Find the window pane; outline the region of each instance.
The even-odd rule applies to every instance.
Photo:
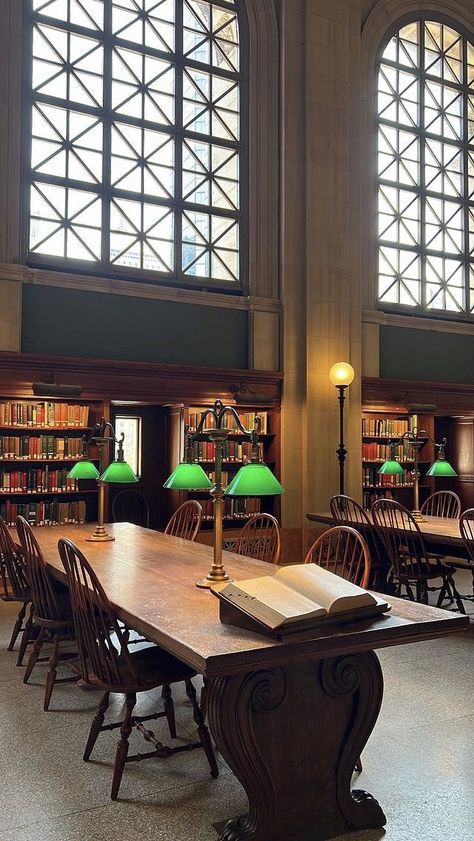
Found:
[[[378,298],[381,304],[398,305],[413,310],[437,310],[468,315],[472,310],[472,288],[474,245],[474,209],[470,204],[474,197],[474,152],[469,147],[474,135],[474,100],[469,90],[474,83],[474,46],[452,27],[440,22],[421,20],[405,25],[391,37],[382,52],[378,72],[378,148],[377,152],[379,269]]]
[[[124,435],[123,448],[124,456],[125,460],[138,478],[141,474],[141,418],[134,416],[115,416],[115,429],[116,437],[119,441],[122,434]]]
[[[236,287],[241,275],[239,236],[241,217],[240,192],[242,131],[240,113],[241,87],[238,7],[230,0],[30,0],[30,24],[32,33],[31,148],[28,170],[29,217],[28,256],[32,264],[60,266],[75,268],[80,260],[101,274],[140,275],[190,283],[193,277]],[[407,167],[419,165],[406,153]]]

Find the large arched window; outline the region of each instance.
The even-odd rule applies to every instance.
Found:
[[[237,0],[29,0],[27,53],[29,60],[24,132],[30,143],[25,162],[26,183],[25,195],[27,227],[25,238],[26,261],[30,265],[119,277],[232,290],[239,289],[244,271],[240,242],[242,223],[242,152],[246,143],[246,128],[241,119],[241,101],[247,98],[241,73],[240,16]]]
[[[378,68],[378,241],[379,255],[378,302],[383,308],[435,315],[456,315],[471,318],[474,310],[474,44],[451,24],[427,18],[403,24],[384,45]]]

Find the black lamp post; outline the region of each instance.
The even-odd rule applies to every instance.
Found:
[[[344,495],[344,469],[345,459],[347,452],[344,445],[344,413],[345,389],[352,383],[355,374],[354,370],[350,364],[345,362],[338,362],[332,366],[329,372],[329,378],[331,382],[339,391],[339,438],[340,440],[339,447],[336,452],[339,460],[339,493]]]

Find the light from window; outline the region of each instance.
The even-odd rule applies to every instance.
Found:
[[[161,277],[188,282],[195,277],[218,285],[237,284],[240,276],[239,238],[240,220],[241,85],[238,8],[233,0],[31,0],[32,63],[31,68],[31,154],[28,168],[29,196],[28,262],[35,265],[51,265],[119,275],[155,273]]]
[[[474,45],[450,26],[430,19],[406,24],[392,36],[382,53],[378,75],[378,235],[379,256],[378,301],[388,309],[407,308],[412,311],[472,315],[474,304]]]
[[[141,417],[128,416],[115,416],[115,428],[116,438],[120,440],[122,433],[124,434],[124,440],[123,447],[125,460],[139,478],[141,474]]]

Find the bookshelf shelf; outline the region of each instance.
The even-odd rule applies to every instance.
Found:
[[[67,400],[40,400],[19,396],[11,399],[0,399],[0,514],[7,523],[13,525],[20,514],[32,525],[51,523],[92,521],[97,518],[97,483],[90,483],[84,488],[66,479],[67,471],[81,457],[83,436],[104,413],[105,407],[104,403]]]

